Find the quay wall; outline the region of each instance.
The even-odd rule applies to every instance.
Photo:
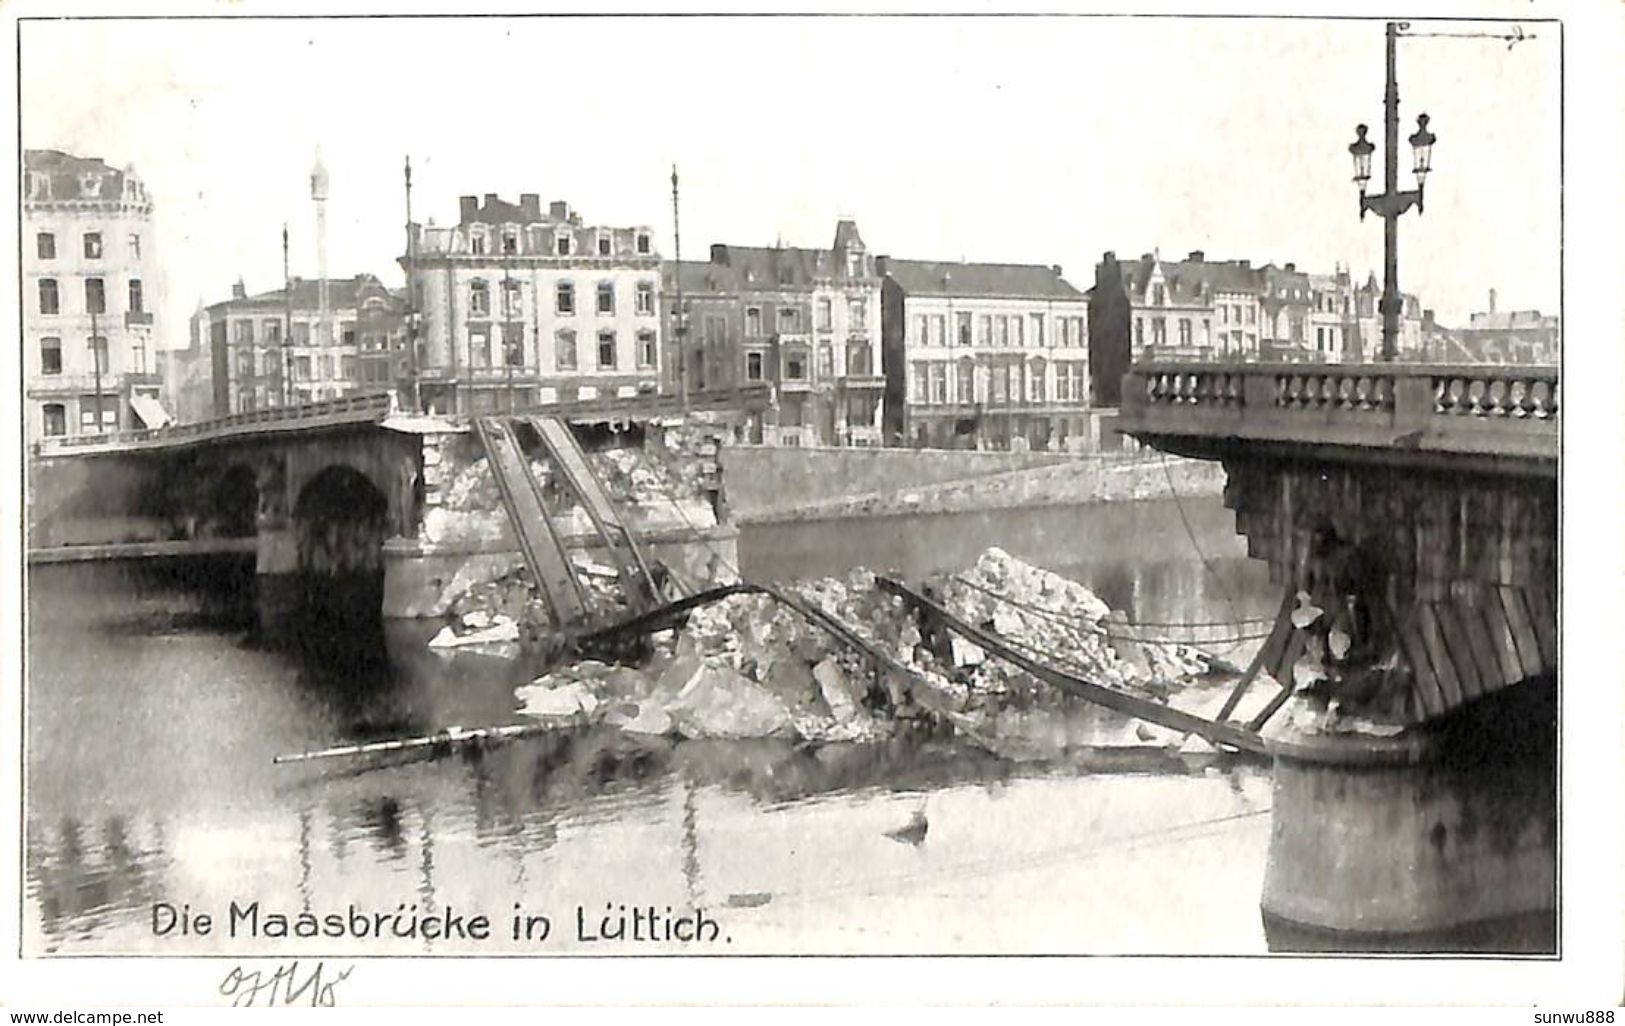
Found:
[[[1046,506],[1218,496],[1224,492],[1226,473],[1219,463],[1153,455],[1115,458],[1061,457],[1061,462],[916,486],[897,483],[863,493],[841,494],[818,501],[759,501],[743,510],[732,502],[739,477],[724,475],[736,524],[802,522],[876,516],[935,514]]]
[[[120,457],[78,457],[28,460],[26,505],[27,545],[32,549],[74,545],[99,545],[170,540],[177,537],[175,520],[159,509],[157,476],[149,465]]]
[[[781,511],[900,488],[909,488],[988,476],[1023,469],[1076,463],[1077,456],[1053,452],[992,452],[895,448],[830,448],[727,445],[718,454],[730,514],[738,523],[761,519]]]

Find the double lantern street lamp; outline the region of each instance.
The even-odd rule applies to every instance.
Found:
[[[1402,303],[1397,281],[1397,224],[1399,216],[1414,206],[1419,214],[1423,212],[1424,182],[1431,169],[1431,150],[1436,138],[1428,128],[1429,116],[1424,113],[1417,117],[1417,131],[1408,137],[1414,156],[1413,168],[1418,187],[1412,191],[1400,191],[1398,187],[1398,95],[1396,77],[1396,42],[1398,33],[1409,24],[1389,22],[1386,27],[1385,157],[1384,193],[1369,196],[1366,191],[1371,175],[1371,161],[1375,146],[1367,138],[1368,126],[1362,123],[1356,127],[1357,138],[1348,148],[1354,163],[1354,180],[1360,189],[1360,213],[1362,221],[1368,210],[1384,219],[1385,241],[1385,272],[1381,310],[1383,317],[1381,360],[1392,361],[1397,357],[1399,316]]]

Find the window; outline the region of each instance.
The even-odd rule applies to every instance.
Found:
[[[917,343],[923,346],[929,344],[929,317],[926,315],[920,315],[917,322]]]
[[[85,395],[80,398],[80,432],[94,432],[111,429],[116,431],[118,422],[117,403],[116,397],[103,395],[100,399],[95,395]],[[98,413],[102,426],[97,426]]]
[[[853,376],[873,376],[872,354],[869,344],[864,341],[853,341],[848,343],[847,350],[847,374]]]
[[[1255,323],[1255,307],[1251,306],[1247,306],[1245,309],[1245,319],[1247,324],[1251,325]]]
[[[636,240],[636,246],[637,252],[641,255],[647,255],[651,253],[651,241],[648,233],[638,233]]]
[[[83,234],[83,254],[85,259],[100,259],[102,255],[102,236],[98,231]]]
[[[801,331],[800,309],[792,306],[780,306],[777,311],[778,329],[779,333],[797,333]]]
[[[1192,321],[1188,318],[1181,318],[1178,323],[1179,346],[1183,347],[1188,347],[1192,345]]]
[[[1029,365],[1030,385],[1030,398],[1033,403],[1042,403],[1046,401],[1046,365],[1044,359],[1036,359]]]
[[[483,232],[472,234],[470,241],[471,252],[475,255],[485,255],[485,237]]]
[[[573,315],[575,311],[575,296],[573,283],[565,281],[557,284],[555,289],[556,297],[556,312],[561,315]]]
[[[786,358],[784,379],[800,381],[806,380],[807,372],[805,357],[797,353]]]
[[[310,345],[311,335],[309,322],[297,322],[292,325],[292,344],[300,346]]]
[[[748,381],[762,381],[764,377],[764,354],[758,351],[753,351],[746,354],[746,376]]]
[[[1230,310],[1228,306],[1220,306],[1221,324],[1228,324]]]
[[[947,400],[947,364],[943,362],[933,362],[930,366],[930,402],[937,404],[945,404]]]
[[[993,341],[992,328],[992,319],[990,315],[985,314],[980,316],[978,325],[979,329],[978,334],[980,343],[985,346],[991,345]]]
[[[37,234],[36,241],[38,258],[43,260],[56,258],[56,246],[54,234],[42,232]]]
[[[748,307],[746,313],[745,332],[747,336],[760,336],[762,332],[762,316],[761,309],[757,307]]]
[[[833,353],[831,344],[826,341],[818,343],[816,358],[816,371],[819,379],[827,379],[834,376],[833,363]]]
[[[513,280],[505,280],[503,284],[504,307],[503,308],[505,316],[517,315],[523,317],[524,309],[521,283]]]
[[[133,313],[144,313],[144,306],[143,285],[140,279],[132,278],[128,283],[128,310]]]
[[[1011,340],[1009,322],[1010,318],[1001,315],[997,320],[997,344],[1002,347],[1009,347]]]
[[[967,312],[956,313],[956,329],[958,344],[963,347],[972,346],[972,315]]]
[[[48,375],[60,374],[62,370],[62,354],[61,339],[57,337],[46,337],[41,339],[41,373]]]
[[[613,315],[615,311],[615,293],[613,283],[605,282],[597,284],[596,293],[596,310],[599,315]]]
[[[508,323],[502,326],[503,350],[503,364],[508,367],[524,367],[523,325]]]
[[[148,373],[147,354],[144,338],[140,333],[133,333],[130,338],[129,344],[130,354],[130,371],[140,374]]]
[[[128,239],[130,254],[133,258],[140,258],[141,254],[141,238],[139,234],[130,234]]]
[[[829,298],[820,298],[817,303],[816,312],[816,328],[821,331],[832,331],[832,304]]]
[[[469,310],[470,316],[485,317],[490,315],[490,307],[489,286],[482,280],[476,280],[470,283],[470,303]]]
[[[555,251],[557,256],[569,256],[571,253],[571,235],[562,233],[555,236]]]
[[[1081,317],[1073,317],[1073,329],[1075,345],[1081,348],[1087,346],[1087,323],[1085,318]]]
[[[502,238],[502,252],[506,255],[516,255],[518,252],[518,239],[517,234],[513,232],[505,231]]]
[[[471,325],[469,329],[469,366],[482,368],[491,366],[491,343],[489,325]]]
[[[989,402],[995,404],[1003,404],[1007,402],[1009,397],[1009,368],[1001,364],[990,367],[990,391]]]
[[[233,322],[235,344],[248,345],[254,343],[254,329],[252,320],[242,319]]]
[[[341,380],[351,381],[355,381],[357,372],[357,361],[355,356],[351,355],[345,355],[341,357],[340,372]]]
[[[43,435],[51,437],[62,436],[67,433],[65,407],[59,403],[50,403],[42,405]]]
[[[867,319],[868,303],[862,299],[851,299],[849,303],[849,329],[853,331],[862,331],[867,329]]]
[[[1059,347],[1065,348],[1071,346],[1071,323],[1070,318],[1058,318],[1058,330],[1057,343]]]
[[[1011,318],[1012,324],[1012,340],[1014,345],[1019,348],[1025,346],[1024,333],[1025,321],[1020,315],[1016,315]]]
[[[611,238],[606,234],[600,234],[597,239],[597,251],[599,256],[611,256]]]
[[[557,370],[576,370],[578,365],[576,338],[576,333],[568,328],[557,332],[555,338],[555,366]]]
[[[1153,285],[1153,304],[1158,306],[1165,305],[1166,297],[1164,285],[1159,284]]]
[[[1066,362],[1057,362],[1055,366],[1056,374],[1056,383],[1055,396],[1057,402],[1067,402],[1074,401],[1072,390],[1072,383],[1069,373],[1070,364]]]
[[[357,345],[357,331],[354,323],[344,323],[340,325],[342,345],[349,347]]]
[[[248,379],[255,376],[256,368],[255,354],[253,350],[245,349],[237,352],[237,375],[239,379]]]
[[[59,301],[58,286],[55,279],[40,279],[38,286],[40,314],[57,314],[59,310]]]
[[[974,386],[975,382],[975,367],[972,361],[968,359],[961,359],[957,366],[957,402],[964,404],[972,403],[975,398]]]
[[[310,355],[304,355],[296,358],[293,366],[295,381],[309,381],[312,376],[312,361]]]
[[[1141,318],[1135,318],[1135,344],[1136,348],[1143,348],[1145,345],[1145,321]]]
[[[1166,322],[1163,318],[1159,317],[1152,322],[1153,334],[1153,346],[1166,346],[1167,342],[1166,329]]]
[[[1030,315],[1030,320],[1032,327],[1032,344],[1036,347],[1042,348],[1045,344],[1044,327],[1044,314],[1035,314]]]
[[[915,361],[911,363],[910,386],[910,401],[916,403],[927,403],[929,371],[928,364],[924,361]]]
[[[100,278],[86,278],[85,283],[85,300],[87,313],[101,314],[106,312],[106,301],[104,280]]]
[[[645,281],[639,281],[636,288],[635,310],[638,315],[653,315],[655,311],[655,288],[653,282]]]
[[[656,367],[658,348],[656,334],[653,330],[644,329],[637,332],[638,354],[638,365],[640,369],[652,369]]]
[[[597,364],[600,369],[614,369],[617,364],[617,348],[616,333],[612,330],[603,330],[598,333],[597,358]]]

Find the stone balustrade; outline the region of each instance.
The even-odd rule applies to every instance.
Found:
[[[1454,453],[1532,461],[1554,474],[1560,434],[1560,382],[1556,367],[1519,365],[1323,364],[1235,364],[1179,362],[1136,365],[1124,378],[1121,423],[1123,430],[1158,447],[1192,456],[1216,457],[1237,440],[1419,452]]]

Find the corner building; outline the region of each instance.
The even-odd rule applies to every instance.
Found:
[[[422,408],[436,412],[464,414],[501,411],[535,404],[657,391],[660,379],[660,261],[650,228],[589,226],[561,200],[542,211],[538,194],[522,194],[517,205],[488,194],[461,197],[457,226],[410,225],[407,253],[401,261],[407,272],[411,305],[418,317],[419,393]]]

